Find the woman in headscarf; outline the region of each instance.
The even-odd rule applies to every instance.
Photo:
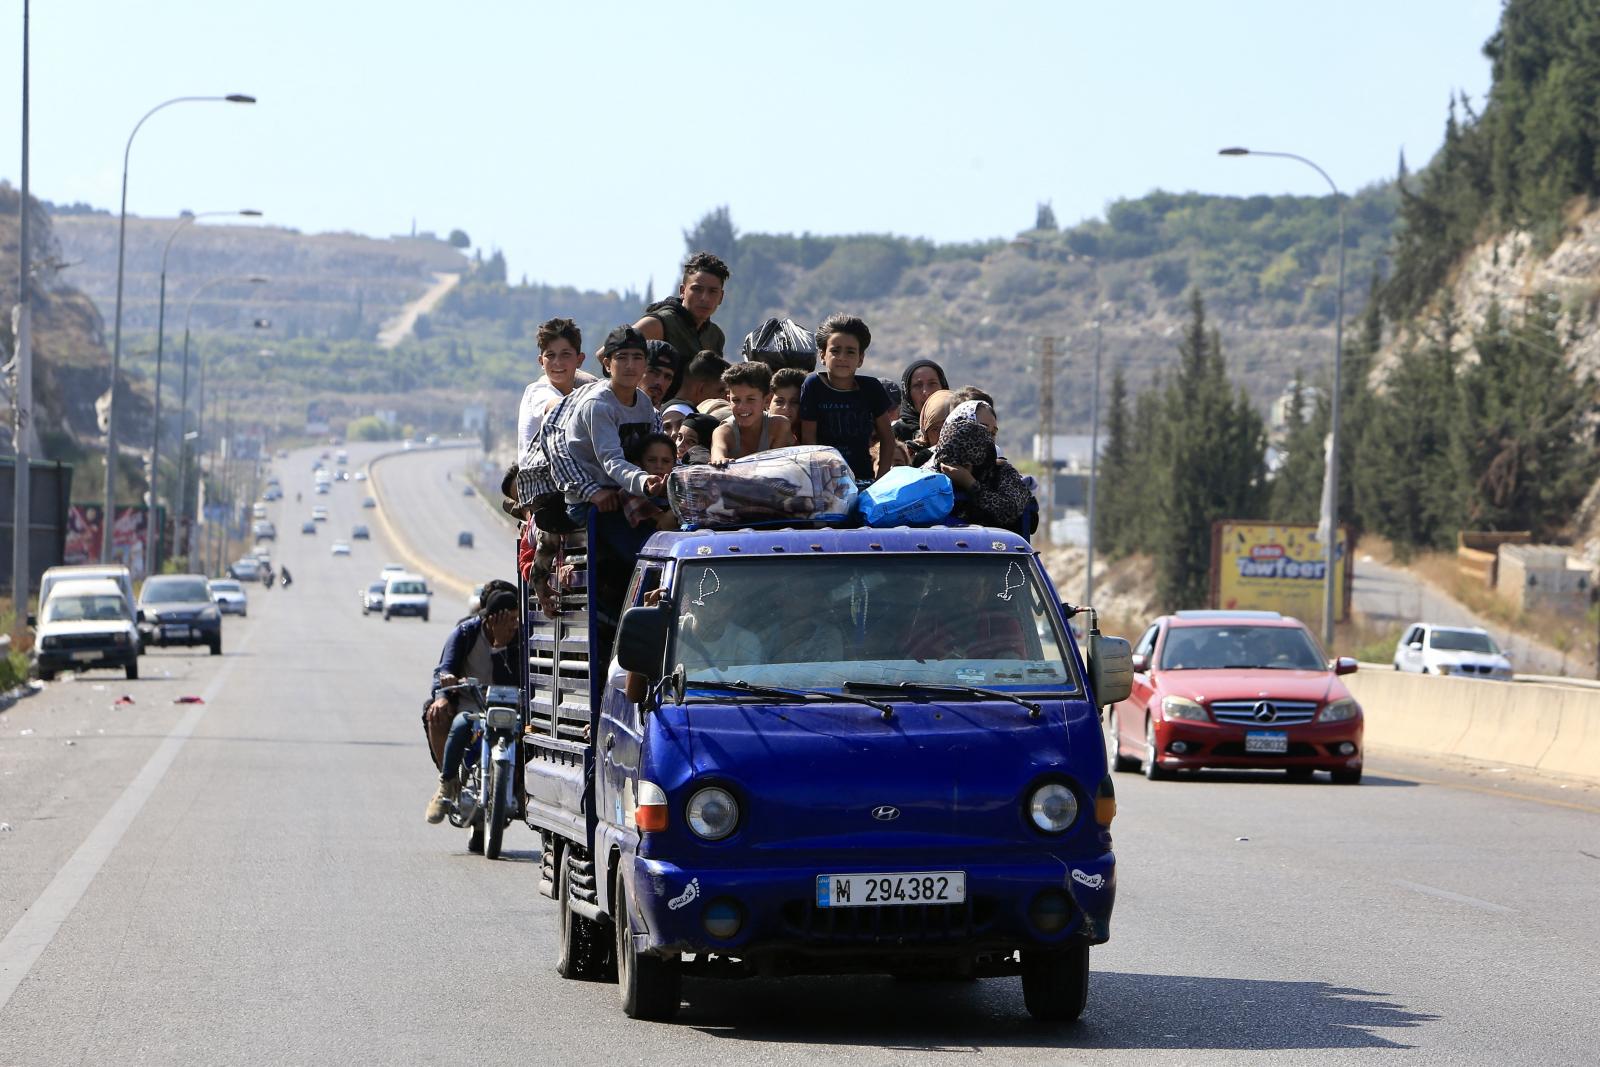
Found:
[[[919,359],[911,363],[902,374],[900,414],[893,427],[896,438],[902,441],[911,441],[917,436],[920,426],[920,415],[927,398],[935,392],[950,389],[945,373],[936,362],[926,359]]]
[[[1001,527],[1027,536],[1032,532],[1023,528],[1032,494],[1019,472],[1005,460],[998,458],[993,437],[980,419],[979,402],[968,402],[959,406],[946,420],[940,432],[938,445],[924,467],[946,474],[959,494],[953,514],[955,518],[974,524]]]
[[[918,431],[907,444],[911,466],[924,466],[937,444],[941,428],[955,406],[954,393],[948,390],[940,390],[926,397],[920,410],[920,423]]]

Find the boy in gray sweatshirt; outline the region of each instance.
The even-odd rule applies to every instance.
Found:
[[[659,417],[645,392],[639,386],[648,364],[647,340],[629,325],[611,331],[601,360],[609,378],[580,388],[571,398],[562,421],[559,443],[550,456],[551,471],[561,486],[573,520],[581,522],[591,504],[600,512],[615,512],[621,507],[621,494],[655,498],[664,494],[665,478],[650,475],[624,457],[629,445],[660,429]]]

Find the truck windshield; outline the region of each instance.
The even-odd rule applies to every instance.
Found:
[[[693,561],[680,564],[676,586],[678,617],[673,659],[684,667],[687,682],[740,680],[751,684],[806,689],[841,689],[845,683],[937,683],[1022,691],[1076,687],[1053,606],[1028,559],[997,553],[949,556],[905,555]]]

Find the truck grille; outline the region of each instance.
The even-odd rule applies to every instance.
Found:
[[[921,945],[963,941],[985,932],[993,925],[996,909],[994,899],[980,896],[961,903],[848,908],[818,908],[813,901],[791,900],[781,907],[782,923],[788,936],[812,943],[858,946]]]
[[[1269,697],[1258,700],[1235,700],[1214,702],[1209,706],[1215,721],[1231,724],[1264,727],[1297,725],[1308,723],[1314,718],[1318,706],[1316,702],[1276,700]],[[1264,715],[1262,705],[1270,706],[1271,716]]]

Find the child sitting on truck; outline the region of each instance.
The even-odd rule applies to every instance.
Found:
[[[714,432],[711,444],[711,460],[714,464],[790,445],[794,442],[788,420],[782,416],[769,414],[765,411],[771,396],[771,371],[764,363],[743,363],[729,368],[722,376],[732,407],[732,418],[722,423]]]
[[[800,405],[801,443],[829,445],[839,450],[859,480],[868,481],[888,473],[896,458],[892,420],[896,409],[881,381],[873,377],[857,374],[871,340],[870,330],[860,317],[834,313],[819,326],[816,338],[824,370],[808,376],[802,389]],[[869,450],[874,437],[880,442],[880,455],[875,464]]]
[[[660,530],[678,530],[678,523],[664,495],[653,498],[625,495],[623,505],[623,513],[632,527]],[[676,449],[672,439],[664,433],[651,433],[628,452],[628,458],[649,474],[667,476],[676,463]]]
[[[798,443],[800,426],[799,401],[807,372],[794,367],[785,367],[773,373],[771,381],[771,395],[768,407],[769,414],[784,416],[789,422],[792,434]]]

